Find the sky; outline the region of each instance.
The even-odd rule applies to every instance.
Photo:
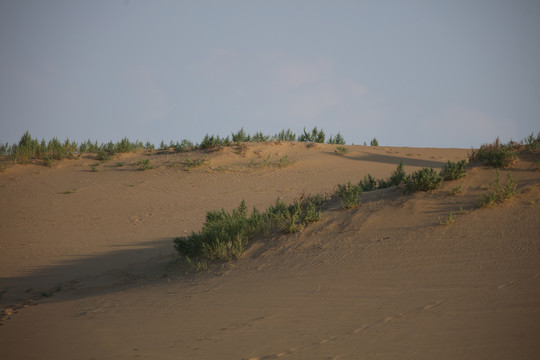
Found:
[[[376,137],[380,145],[423,147],[476,147],[500,137],[502,141],[519,140],[540,131],[540,1],[454,0],[450,1],[276,0],[168,1],[118,0],[0,0],[0,142],[16,143],[27,129],[34,138],[107,142],[127,138],[155,144],[186,139],[199,143],[206,134],[227,136],[243,127],[248,134],[260,131],[271,136],[286,128],[298,134],[317,126],[329,136],[341,133],[348,144],[362,144]]]

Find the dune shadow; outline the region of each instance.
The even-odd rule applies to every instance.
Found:
[[[10,277],[0,277],[0,320],[2,320],[1,310],[8,308],[16,308],[31,304],[38,304],[40,300],[55,301],[62,301],[125,290],[143,285],[156,284],[162,281],[166,281],[170,278],[183,278],[188,279],[193,277],[175,254],[172,238],[162,238],[154,241],[126,246],[114,246],[111,251],[96,255],[86,255],[63,261],[61,260],[51,266],[30,268],[25,275]]]
[[[441,161],[421,159],[414,159],[406,157],[379,154],[363,153],[361,154],[353,154],[342,157],[345,159],[360,161],[364,161],[378,163],[398,165],[403,161],[404,166],[425,167],[441,168],[447,161]]]

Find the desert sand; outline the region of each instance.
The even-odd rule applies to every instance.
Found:
[[[120,155],[102,164],[89,155],[76,160],[65,160],[50,168],[40,164],[13,165],[0,174],[0,358],[5,359],[503,359],[537,359],[540,354],[540,172],[532,170],[526,157],[509,169],[501,170],[501,180],[509,173],[517,180],[519,193],[513,200],[488,208],[477,208],[477,201],[495,179],[497,170],[481,166],[471,168],[464,179],[444,183],[438,191],[407,194],[393,188],[361,194],[362,205],[349,211],[341,210],[338,203],[330,203],[321,220],[292,235],[281,233],[254,238],[241,258],[228,263],[216,262],[200,272],[175,255],[173,239],[201,229],[207,210],[236,208],[243,198],[249,206],[263,211],[279,197],[288,203],[305,193],[333,193],[336,184],[359,181],[368,173],[377,178],[387,178],[402,160],[407,174],[426,166],[440,169],[446,161],[467,159],[468,149],[441,149],[349,146],[346,156],[335,155],[335,144],[275,143],[249,144],[243,155],[234,146],[214,152],[165,153],[143,151]],[[203,165],[186,171],[183,161],[207,158]],[[135,164],[141,159],[149,159],[154,168],[141,172]],[[463,192],[450,197],[449,190],[460,184]],[[452,213],[456,221],[445,226],[439,224]],[[293,163],[288,166],[277,166],[284,156]]]

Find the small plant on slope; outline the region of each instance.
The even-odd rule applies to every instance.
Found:
[[[410,193],[414,192],[423,191],[427,191],[439,188],[442,181],[442,177],[440,177],[432,168],[423,168],[407,176],[405,180],[405,190]]]
[[[142,159],[137,162],[137,163],[139,170],[144,171],[148,170],[153,168],[154,167],[150,164],[150,160],[148,159]]]
[[[396,169],[387,180],[380,180],[378,183],[378,188],[381,189],[396,186],[398,186],[405,182],[406,176],[406,174],[404,170],[404,165],[402,160],[399,165],[398,165]]]
[[[494,183],[490,185],[492,192],[481,196],[478,201],[478,207],[486,207],[494,205],[494,204],[503,202],[512,198],[517,194],[517,182],[511,177],[510,173],[508,173],[505,185],[501,184],[499,171],[497,169],[497,175],[496,179]]]
[[[449,161],[444,165],[439,175],[445,180],[454,180],[462,178],[466,175],[467,167],[466,160],[462,160],[458,162],[453,162]]]
[[[360,196],[362,192],[362,186],[348,182],[348,184],[339,184],[337,189],[336,194],[340,202],[343,209],[351,209],[356,207],[361,204],[360,200]]]
[[[192,234],[186,237],[179,237],[174,240],[176,250],[182,255],[190,259],[197,258],[202,258],[212,260],[231,260],[240,256],[247,242],[263,230],[266,224],[265,217],[254,208],[249,217],[245,201],[243,200],[238,208],[233,210],[232,213],[228,213],[223,210],[219,211],[209,211],[206,215],[206,220],[200,232]]]
[[[348,151],[348,149],[346,147],[342,146],[337,146],[335,150],[335,153],[339,155],[345,155]]]

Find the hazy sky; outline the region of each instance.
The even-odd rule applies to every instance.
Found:
[[[361,144],[376,137],[381,145],[455,147],[479,146],[496,138],[520,140],[532,132],[540,132],[540,1],[456,1],[327,1],[305,0],[230,1],[54,0],[0,0],[0,142],[15,143],[27,129],[34,138],[115,141],[125,137],[158,143],[186,138],[199,143],[206,133],[227,136],[243,127],[249,133],[261,132],[272,135],[287,127],[299,134],[303,128],[322,127],[328,135],[341,132],[348,143]]]

